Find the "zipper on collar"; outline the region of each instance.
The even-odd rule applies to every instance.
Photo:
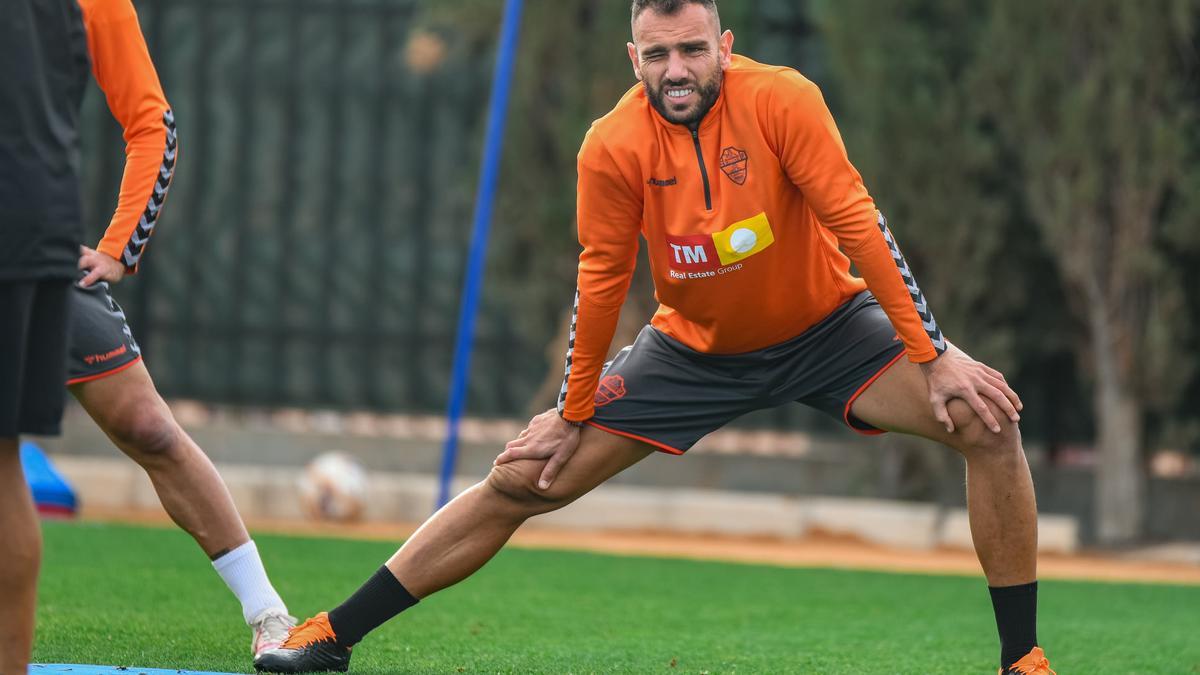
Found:
[[[691,128],[690,130],[693,141],[701,175],[703,181],[706,210],[712,211],[712,202],[710,185],[708,175],[703,156],[697,128]]]

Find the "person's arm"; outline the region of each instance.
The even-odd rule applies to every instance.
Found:
[[[174,116],[165,98],[138,23],[137,16],[130,0],[79,0],[83,15],[94,76],[105,97],[110,110],[124,131],[126,162],[116,210],[96,250],[85,248],[79,265],[90,272],[81,283],[87,285],[98,280],[117,281],[126,273],[135,273],[153,231],[173,177],[177,149]]]
[[[642,195],[639,188],[626,181],[603,142],[590,134],[580,153],[578,163],[577,217],[579,241],[583,249],[579,259],[577,285],[563,387],[559,396],[558,410],[563,419],[572,422],[582,422],[592,417],[595,393],[601,373],[635,269],[642,212]]]
[[[592,131],[585,140],[578,159],[577,219],[579,240],[583,248],[579,261],[577,283],[563,384],[557,408],[534,418],[518,438],[508,443],[495,462],[499,464],[518,459],[548,459],[537,484],[541,490],[547,489],[579,445],[579,426],[593,416],[595,393],[604,363],[635,268],[642,211],[640,185],[625,180],[601,139]]]
[[[822,224],[836,236],[842,249],[853,262],[905,344],[910,360],[919,363],[930,361],[946,350],[946,343],[927,303],[885,220],[866,189],[858,172],[850,162],[838,130],[818,88],[793,70],[780,73],[772,89],[766,113],[778,146],[777,150],[790,179],[801,191]]]
[[[839,132],[818,88],[794,71],[782,71],[773,86],[764,112],[778,153],[790,180],[799,188],[822,224],[835,234],[841,248],[854,263],[904,343],[910,360],[921,365],[928,381],[933,415],[953,432],[953,424],[945,405],[951,398],[961,398],[971,405],[993,431],[1000,432],[999,426],[982,397],[991,399],[1016,422],[1021,402],[999,372],[973,360],[961,351],[950,349],[915,278],[882,214],[878,211],[859,174],[849,160]]]

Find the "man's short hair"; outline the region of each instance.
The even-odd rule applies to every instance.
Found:
[[[720,23],[716,0],[633,0],[631,11],[631,23],[635,21],[642,12],[648,9],[666,16],[674,15],[688,5],[700,5],[709,10],[717,19],[719,27]]]

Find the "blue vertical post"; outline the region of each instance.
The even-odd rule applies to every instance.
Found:
[[[449,502],[451,482],[456,463],[459,426],[466,398],[475,325],[498,174],[522,8],[522,0],[506,0],[500,40],[492,85],[483,159],[474,213],[474,222],[459,317],[453,369],[447,416],[447,431],[442,460],[436,509]]]

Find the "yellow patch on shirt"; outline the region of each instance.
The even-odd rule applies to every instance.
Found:
[[[734,223],[725,229],[712,235],[715,246],[722,265],[729,265],[745,259],[763,250],[774,243],[773,231],[764,212],[751,218]]]

